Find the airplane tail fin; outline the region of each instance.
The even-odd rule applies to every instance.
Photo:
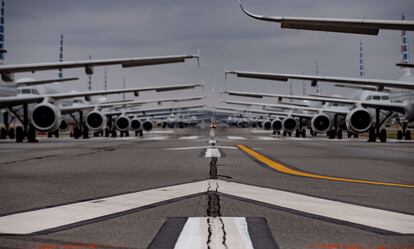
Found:
[[[404,64],[409,64],[410,62],[409,58],[408,41],[408,36],[406,31],[401,31],[401,36],[402,40],[401,47],[401,63]],[[404,76],[411,76],[412,74],[410,68],[404,67],[400,69],[402,70],[401,71],[403,75]],[[405,16],[403,14],[402,16],[402,20],[405,20]]]
[[[0,27],[0,64],[4,64],[4,53],[8,52],[4,49],[5,33],[4,21],[5,17],[4,12],[5,14],[5,2],[6,1],[2,0],[0,8],[1,8],[1,12],[0,20],[1,18]]]

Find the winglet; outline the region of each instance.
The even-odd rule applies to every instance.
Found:
[[[196,53],[195,57],[197,61],[197,67],[200,68],[200,49],[197,50],[197,55]]]
[[[228,80],[227,79],[227,75],[229,74],[233,74],[236,72],[234,71],[229,71],[225,69],[225,76],[224,81]]]

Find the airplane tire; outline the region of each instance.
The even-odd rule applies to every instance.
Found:
[[[112,138],[117,137],[117,133],[115,128],[113,128],[112,131],[112,137],[114,137]]]
[[[81,132],[79,128],[77,127],[75,127],[73,132],[73,136],[75,139],[79,139],[81,135]]]
[[[55,137],[55,138],[59,138],[60,132],[59,134],[59,130],[57,130],[53,133]]]
[[[22,143],[24,139],[24,134],[23,127],[20,127],[20,126],[16,128],[16,142],[18,143]]]
[[[0,131],[0,139],[6,139],[7,137],[7,130],[5,128],[1,128]]]
[[[306,136],[306,129],[302,129],[301,134],[301,135],[304,139]]]
[[[354,138],[359,138],[359,134],[354,134]]]
[[[109,128],[105,128],[104,133],[105,137],[109,137],[110,133],[110,132]]]
[[[354,135],[352,133],[348,131],[347,134],[348,138],[350,138]]]
[[[296,129],[295,133],[295,137],[300,137],[300,130],[298,129]]]
[[[386,129],[381,129],[379,136],[381,142],[385,143],[387,139],[387,133]]]
[[[329,132],[329,139],[334,139],[336,136],[336,131],[333,129],[332,128]]]
[[[338,130],[337,134],[337,138],[340,139],[344,138],[343,137],[343,133],[341,129],[339,130]]]
[[[14,139],[15,137],[15,129],[14,128],[10,128],[8,134],[8,135],[10,139]]]
[[[39,141],[37,140],[36,139],[36,131],[35,127],[31,124],[28,129],[28,130],[27,134],[28,142],[33,143],[35,143]]]
[[[402,140],[403,136],[403,132],[400,130],[398,130],[397,135],[397,140]]]
[[[52,138],[53,135],[52,132],[48,132],[48,133],[47,137],[50,138]]]
[[[369,136],[368,142],[376,142],[376,135],[377,135],[375,131],[375,129],[376,128],[372,127],[369,129],[369,133],[368,136],[369,134],[368,138]]]
[[[405,134],[405,140],[411,140],[411,133],[408,129]]]

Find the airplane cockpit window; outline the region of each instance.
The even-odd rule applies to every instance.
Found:
[[[372,100],[373,96],[372,95],[368,95],[370,96],[367,96],[366,100]]]

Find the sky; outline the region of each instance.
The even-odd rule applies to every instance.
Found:
[[[221,91],[228,90],[267,92],[286,94],[290,93],[290,83],[237,78],[232,75],[224,82],[224,70],[242,70],[281,73],[315,73],[316,61],[319,65],[319,74],[357,78],[359,74],[359,42],[364,44],[366,78],[398,79],[402,74],[395,64],[400,61],[401,32],[382,30],[378,36],[370,36],[281,29],[279,24],[255,20],[242,13],[236,0],[63,0],[6,0],[5,35],[5,46],[8,51],[5,57],[5,64],[45,62],[58,61],[59,35],[64,34],[64,60],[85,60],[91,55],[96,59],[184,54],[196,54],[199,48],[201,59],[199,69],[195,61],[175,64],[123,69],[118,66],[108,67],[108,88],[121,88],[124,77],[127,87],[197,83],[205,83],[204,95],[211,96],[208,101],[211,106],[218,103]],[[382,19],[400,19],[403,12],[409,21],[414,19],[414,0],[346,0],[244,0],[247,10],[263,15]],[[64,77],[80,77],[79,81],[64,86],[69,90],[86,90],[88,80],[82,69],[64,70]],[[104,67],[95,68],[92,89],[104,89]],[[327,84],[321,84],[321,94],[336,94],[349,96],[352,91],[335,88]],[[16,78],[27,77],[42,79],[58,76],[56,71],[31,74],[18,74]],[[302,82],[296,81],[292,92],[300,96],[303,92]],[[409,32],[409,49],[414,48],[413,32]],[[315,89],[306,83],[305,93],[310,94],[315,93]],[[190,92],[196,96],[201,93]]]

